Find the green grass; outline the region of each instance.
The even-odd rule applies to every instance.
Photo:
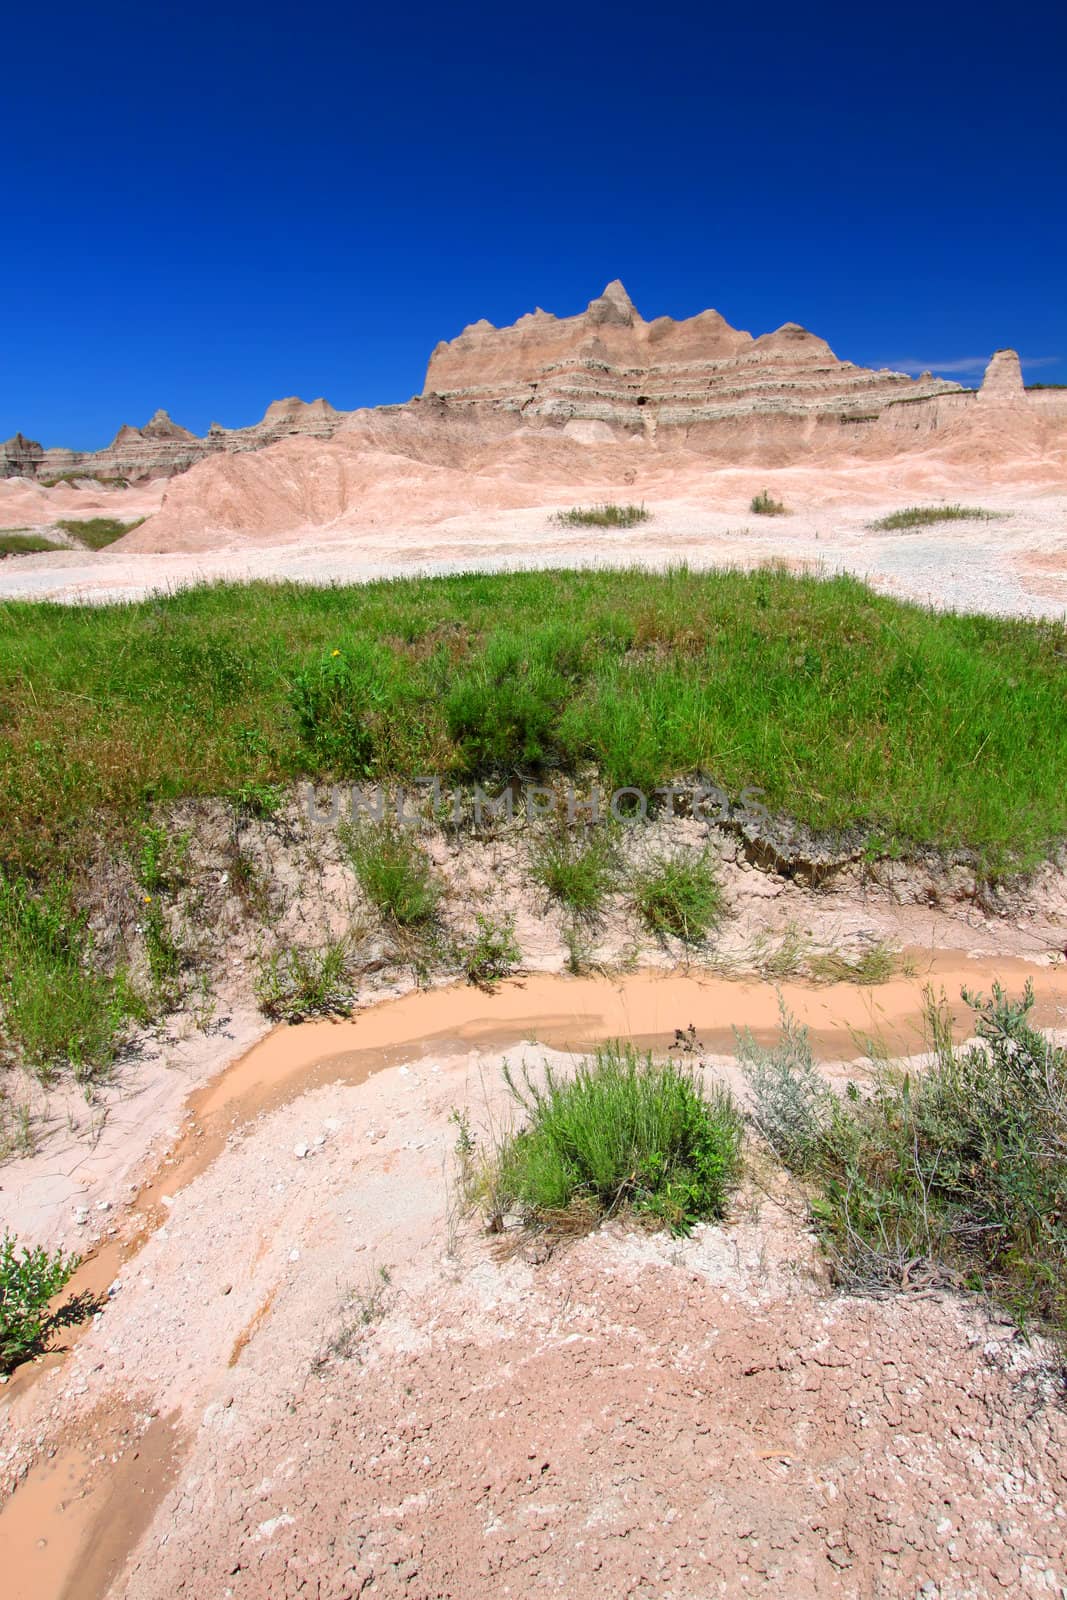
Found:
[[[89,519],[74,519],[58,521],[56,525],[64,530],[90,550],[97,551],[109,545],[140,525],[146,519],[140,518],[126,524],[116,519],[97,517]]]
[[[658,936],[672,936],[691,944],[701,943],[722,919],[723,900],[714,859],[710,852],[688,853],[681,850],[657,854],[635,874],[632,891],[635,907],[646,928]]]
[[[0,555],[14,555],[56,550],[61,547],[55,543],[27,530],[11,529],[13,530],[0,530]]]
[[[874,594],[856,579],[796,577],[779,570],[695,573],[683,569],[666,573],[565,571],[400,579],[359,586],[220,585],[100,607],[18,602],[0,604],[0,863],[15,875],[76,865],[95,836],[127,837],[147,806],[190,795],[223,795],[311,776],[476,778],[488,784],[514,775],[593,774],[606,789],[632,784],[646,789],[702,771],[736,796],[747,786],[762,788],[766,806],[816,830],[854,830],[900,852],[924,846],[970,851],[980,872],[1034,866],[1067,831],[1067,631],[1061,622],[940,614]]]
[[[502,1215],[516,1210],[527,1224],[593,1221],[626,1209],[685,1233],[698,1221],[720,1217],[739,1166],[742,1119],[726,1088],[707,1088],[692,1074],[673,1063],[658,1065],[629,1046],[605,1047],[579,1066],[573,1079],[560,1078],[546,1066],[543,1086],[526,1074],[520,1086],[509,1073],[508,1084],[526,1114],[525,1126],[501,1146],[491,1188],[494,1205]]]
[[[341,835],[346,854],[367,897],[381,913],[401,928],[415,928],[431,923],[437,912],[443,888],[428,856],[409,830],[391,822],[365,823],[357,827],[343,827]]]
[[[108,1073],[131,1021],[146,1021],[147,1009],[122,970],[112,976],[98,970],[93,961],[93,942],[85,916],[74,908],[68,884],[58,877],[37,893],[25,879],[12,879],[0,872],[0,1059],[20,1060],[44,1082],[66,1067],[83,1083]]]
[[[787,508],[784,503],[773,499],[768,491],[764,490],[754,496],[750,503],[750,512],[759,515],[776,516],[787,514]]]
[[[79,1264],[79,1257],[58,1251],[50,1253],[42,1247],[18,1246],[15,1237],[6,1231],[0,1242],[0,1373],[8,1374],[19,1364],[46,1350],[57,1331],[86,1319],[96,1308],[95,1298],[89,1294],[71,1297],[54,1312],[49,1310],[49,1302],[63,1287]]]
[[[314,1016],[344,1015],[350,1012],[356,1000],[349,939],[342,938],[330,940],[315,949],[289,949],[270,955],[261,961],[254,979],[254,989],[260,1009],[272,1019],[298,1023]]]
[[[1022,1000],[1012,1003],[996,985],[990,999],[967,996],[979,1044],[955,1048],[945,1008],[928,996],[928,1044],[932,1058],[928,1068],[912,1073],[892,1065],[878,1069],[872,1092],[835,1095],[817,1075],[806,1033],[787,1017],[781,1041],[768,1052],[742,1036],[738,1050],[753,1093],[755,1122],[777,1155],[808,1184],[812,1216],[839,1281],[850,1288],[913,1287],[921,1283],[944,1283],[989,1294],[1022,1325],[1043,1325],[1067,1334],[1067,1053],[1034,1031],[1027,1020],[1034,997],[1029,984]]]
[[[942,522],[964,521],[986,521],[995,520],[1003,514],[990,512],[983,509],[956,504],[944,506],[918,506],[908,507],[869,524],[871,530],[884,531],[898,531],[931,525]]]
[[[606,503],[585,508],[580,506],[556,513],[553,519],[560,526],[577,527],[597,527],[628,528],[649,520],[652,515],[644,505]]]
[[[460,945],[457,953],[467,981],[484,989],[490,989],[501,979],[509,975],[521,961],[522,953],[515,936],[514,918],[508,915],[498,919],[486,914],[477,914],[475,919],[476,931],[470,939]]]
[[[534,843],[531,866],[533,878],[574,916],[583,919],[593,919],[600,913],[605,899],[616,886],[619,872],[616,851],[611,837],[604,830],[584,832],[562,829],[551,830]]]

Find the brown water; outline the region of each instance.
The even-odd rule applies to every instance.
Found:
[[[1014,994],[1033,981],[1036,1026],[1067,1027],[1067,967],[1040,968],[1009,958],[970,960],[960,952],[906,951],[906,975],[869,987],[726,979],[701,972],[652,972],[581,978],[540,975],[504,982],[491,994],[465,985],[412,993],[344,1019],[280,1026],[188,1099],[191,1120],[171,1156],[143,1186],[132,1206],[139,1223],[131,1240],[105,1244],[85,1261],[65,1291],[104,1293],[126,1260],[165,1216],[157,1194],[174,1194],[210,1166],[236,1127],[327,1082],[363,1083],[375,1072],[418,1058],[478,1049],[495,1052],[529,1040],[557,1049],[582,1050],[611,1039],[629,1039],[643,1048],[665,1049],[690,1023],[708,1054],[732,1054],[735,1027],[748,1028],[764,1042],[777,1036],[780,998],[794,1017],[809,1029],[816,1056],[829,1064],[857,1058],[872,1037],[890,1054],[911,1054],[923,1049],[924,988],[946,993],[960,1035],[971,1013],[959,998],[961,987],[988,992],[995,979]],[[12,1600],[100,1600],[177,1472],[178,1450],[171,1424],[156,1419],[133,1451],[94,1466],[79,1445],[35,1466],[0,1513],[0,1562],[4,1595]],[[8,1401],[63,1358],[60,1353],[21,1371],[7,1390]]]

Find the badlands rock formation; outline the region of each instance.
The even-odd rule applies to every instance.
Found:
[[[123,424],[111,444],[99,452],[80,452],[62,448],[45,449],[20,433],[0,445],[0,477],[22,476],[43,482],[82,475],[106,481],[136,481],[179,474],[210,455],[256,450],[290,436],[329,438],[345,414],[337,411],[322,398],[309,403],[293,397],[272,402],[260,423],[243,429],[227,429],[214,422],[203,439],[173,422],[165,410],[158,410],[143,428]]]
[[[717,430],[706,425],[763,415],[800,421],[816,417],[833,425],[872,421],[888,405],[961,392],[960,385],[924,375],[916,380],[887,370],[872,371],[838,359],[825,342],[793,322],[758,338],[734,328],[714,309],[678,323],[665,315],[646,323],[617,279],[579,315],[561,319],[539,309],[500,330],[483,320],[468,327],[453,342],[438,344],[430,359],[423,396],[439,396],[453,407],[495,408],[560,425],[574,418],[606,422],[613,427],[653,433],[664,427],[683,429],[690,441],[710,443]]]

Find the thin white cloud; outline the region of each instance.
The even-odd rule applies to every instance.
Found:
[[[910,359],[897,360],[888,364],[893,370],[919,376],[922,372],[965,374],[983,372],[991,359],[989,355],[969,358],[955,358],[945,361]],[[1062,359],[1058,356],[1020,357],[1023,368],[1039,368],[1057,364]]]

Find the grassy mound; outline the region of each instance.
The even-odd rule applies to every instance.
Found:
[[[926,845],[970,850],[984,872],[1033,865],[1067,834],[1067,632],[1062,623],[941,614],[876,595],[856,579],[795,577],[781,570],[694,573],[684,569],[666,573],[556,571],[391,580],[350,588],[260,584],[199,587],[134,603],[87,607],[24,603],[0,604],[0,862],[16,873],[74,860],[91,834],[128,828],[148,804],[180,796],[260,791],[303,775],[409,780],[420,773],[488,783],[555,773],[595,774],[606,790],[633,784],[648,792],[685,774],[704,773],[735,797],[748,786],[762,790],[765,805],[815,829],[862,828],[874,853]]]
[[[14,555],[50,551],[61,548],[54,542],[28,530],[11,529],[13,530],[0,530],[0,555]]]
[[[127,524],[117,519],[100,517],[79,520],[61,520],[56,524],[90,550],[96,551],[106,547],[143,523],[144,517]]]
[[[543,1087],[526,1075],[520,1087],[510,1075],[508,1084],[527,1114],[527,1124],[501,1148],[493,1187],[494,1203],[500,1212],[517,1211],[531,1224],[584,1224],[627,1209],[684,1233],[697,1221],[721,1216],[739,1166],[742,1119],[727,1090],[718,1087],[707,1094],[693,1075],[672,1064],[658,1065],[629,1046],[606,1047],[580,1065],[573,1079],[563,1079],[546,1069]]]

